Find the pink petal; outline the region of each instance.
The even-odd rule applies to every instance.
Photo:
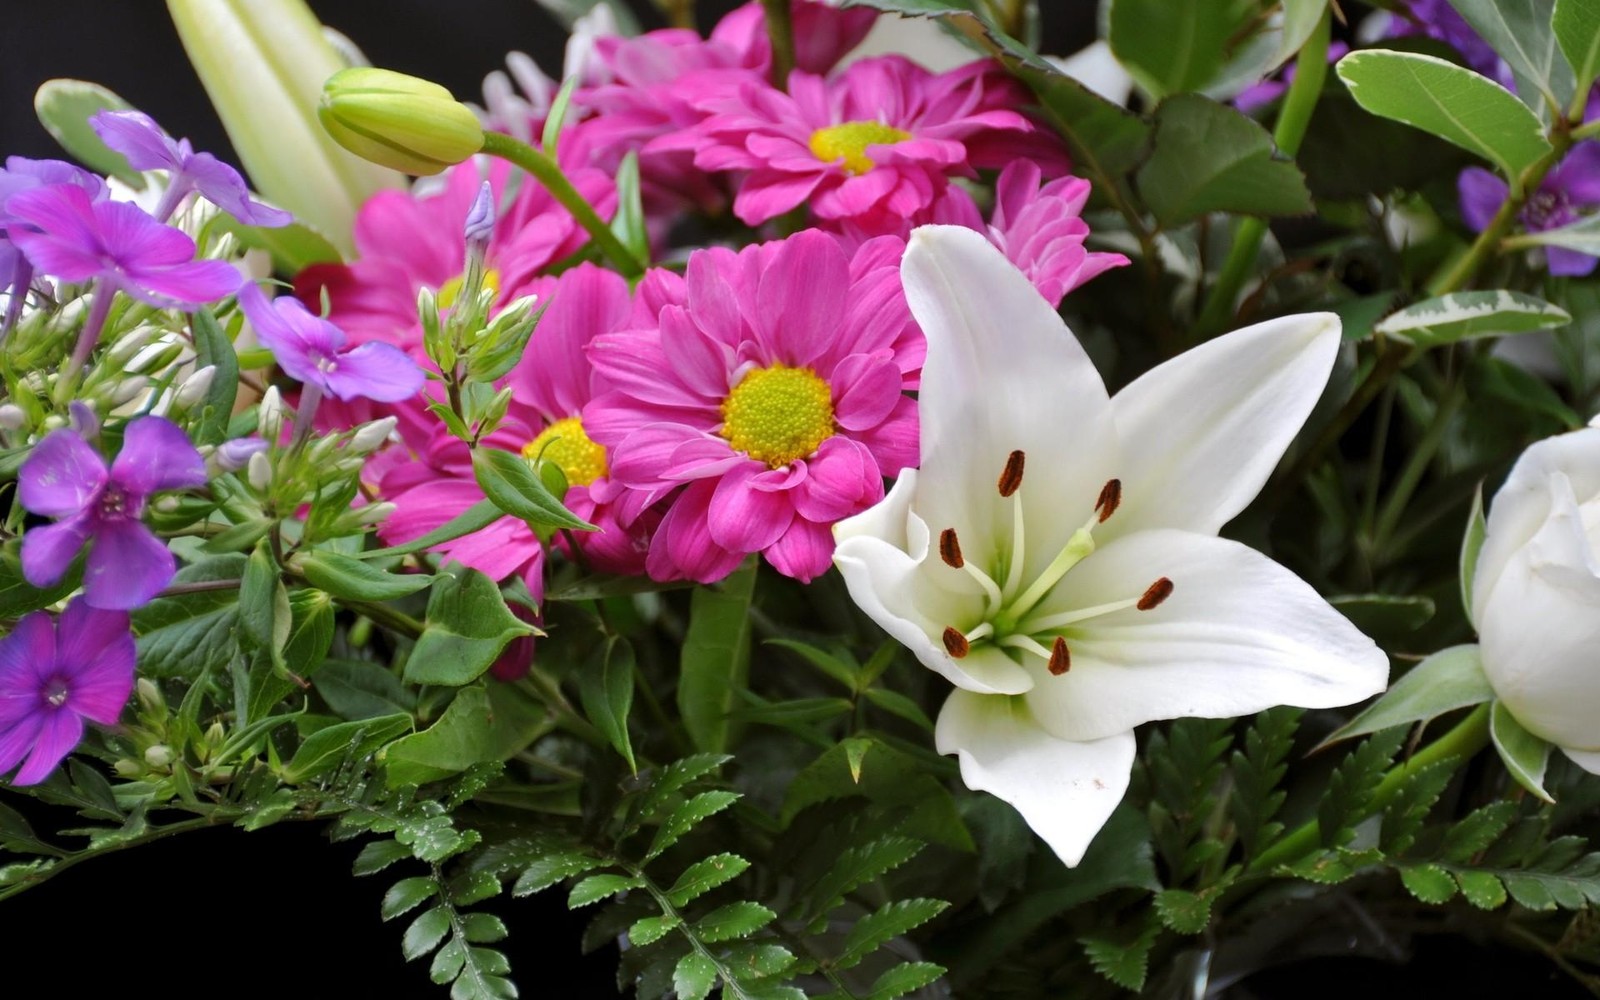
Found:
[[[389,344],[370,342],[338,355],[332,368],[325,372],[323,379],[329,392],[340,399],[365,398],[380,402],[399,402],[415,396],[421,389],[425,380],[423,370],[401,350]]]
[[[716,487],[710,480],[689,485],[674,501],[662,521],[651,544],[646,564],[649,575],[659,581],[687,579],[702,583],[714,583],[732,573],[743,561],[744,553],[731,551],[717,544],[710,535],[708,521],[710,501]]]
[[[712,538],[720,547],[737,552],[757,552],[772,544],[787,530],[795,515],[793,502],[785,492],[768,492],[751,488],[749,479],[765,470],[760,463],[752,461],[731,471],[718,480],[708,508],[707,523]]]
[[[826,572],[831,565],[835,545],[830,525],[813,523],[803,518],[796,518],[781,538],[765,549],[763,555],[771,565],[784,575],[807,583]]]
[[[843,297],[838,293],[849,287],[849,263],[835,239],[819,231],[805,230],[786,240],[763,269],[757,294],[756,333],[775,359],[797,366],[808,365],[835,336],[843,323]]]
[[[858,354],[847,357],[834,368],[829,380],[835,397],[834,420],[846,430],[859,431],[878,425],[893,412],[903,395],[903,376],[894,363],[885,357]]]

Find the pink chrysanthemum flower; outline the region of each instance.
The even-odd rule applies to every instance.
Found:
[[[742,80],[732,93],[706,96],[695,103],[711,116],[697,128],[664,141],[695,150],[695,165],[706,171],[747,171],[736,196],[734,214],[754,226],[806,203],[818,220],[846,220],[874,232],[895,232],[906,218],[928,208],[947,188],[950,177],[975,177],[975,167],[999,167],[1015,158],[1031,158],[1059,174],[1067,163],[1057,140],[1015,109],[1029,101],[1025,89],[992,62],[981,61],[936,75],[899,56],[887,56],[855,62],[830,80],[799,71],[790,75],[788,95],[758,80]]]
[[[507,378],[515,393],[506,418],[481,445],[550,461],[560,468],[569,486],[562,501],[577,515],[599,526],[600,531],[577,533],[584,561],[595,571],[636,574],[643,570],[645,550],[653,516],[641,510],[642,495],[627,494],[608,483],[607,450],[588,437],[580,413],[597,388],[584,348],[594,337],[635,323],[627,282],[617,274],[587,263],[554,278],[541,279],[527,289],[549,302],[521,363]],[[426,440],[410,442],[417,461],[387,464],[378,491],[397,508],[378,530],[383,540],[394,545],[422,536],[485,498],[473,475],[468,448],[435,422]],[[520,574],[536,599],[542,596],[545,552],[539,537],[521,520],[507,516],[474,533],[439,546],[436,551],[498,580]]]
[[[866,37],[878,15],[878,11],[865,7],[842,8],[814,0],[792,0],[791,11],[796,69],[813,74],[826,74]],[[710,35],[711,41],[729,46],[740,55],[741,63],[764,74],[771,66],[771,45],[762,4],[751,2],[733,10],[716,25]]]
[[[831,524],[880,500],[884,475],[893,476],[917,459],[915,402],[905,394],[921,365],[924,348],[909,319],[898,275],[900,240],[889,238],[864,245],[851,260],[831,235],[808,230],[784,241],[732,251],[715,247],[691,255],[677,304],[662,306],[658,327],[597,337],[588,353],[597,371],[615,387],[586,406],[582,416],[591,436],[611,449],[612,479],[653,498],[680,487],[649,548],[648,572],[657,579],[684,577],[707,583],[732,572],[748,553],[761,552],[781,573],[807,581],[827,570],[833,549]]]

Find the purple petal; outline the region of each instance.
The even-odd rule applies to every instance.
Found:
[[[92,607],[110,610],[126,610],[139,607],[148,602],[169,583],[176,571],[175,559],[170,551],[141,521],[124,520],[103,523],[97,531],[84,576],[84,600]]]
[[[145,302],[162,307],[178,307],[215,302],[235,293],[242,280],[240,273],[226,262],[214,260],[196,260],[173,266],[158,268],[129,268],[127,279],[118,284],[125,292]]]
[[[1541,187],[1564,192],[1572,203],[1582,206],[1600,205],[1600,142],[1589,141],[1578,144],[1570,151],[1559,166],[1550,172]]]
[[[137,111],[112,111],[106,110],[91,116],[88,123],[105,145],[122,154],[133,168],[140,171],[159,170],[180,171],[183,167],[183,159],[176,143],[150,116]]]
[[[69,184],[83,188],[94,202],[103,199],[108,194],[105,179],[74,164],[59,160],[47,159],[31,159],[24,157],[13,156],[5,158],[5,171],[0,171],[0,207],[3,207],[10,195],[42,185]]]
[[[259,203],[251,199],[249,189],[238,172],[208,153],[199,153],[191,157],[185,165],[184,174],[194,185],[200,194],[248,226],[277,227],[286,225],[294,220],[291,213]]]
[[[1475,167],[1469,167],[1462,171],[1458,179],[1458,191],[1463,219],[1470,228],[1479,233],[1485,229],[1508,196],[1508,186],[1490,171]]]
[[[1547,270],[1552,276],[1584,277],[1593,273],[1600,262],[1600,258],[1562,247],[1548,246],[1546,252]]]
[[[159,491],[192,488],[206,485],[207,476],[203,460],[185,432],[170,420],[155,416],[144,416],[131,421],[126,427],[122,449],[111,467],[111,478],[130,494],[141,498]]]
[[[24,765],[12,780],[13,784],[20,786],[36,784],[48,776],[68,753],[81,741],[84,730],[83,720],[74,712],[64,708],[53,711],[42,718],[32,751]]]
[[[41,717],[34,711],[20,717],[0,732],[0,774],[8,772],[20,762],[34,745],[38,737],[42,721]]]
[[[21,551],[21,561],[24,577],[33,586],[43,588],[55,585],[65,576],[77,554],[82,548],[90,533],[92,522],[88,515],[79,515],[53,524],[28,530],[24,536]]]
[[[104,249],[89,193],[74,185],[51,185],[21,192],[10,197],[3,206],[13,218],[34,228],[10,226],[8,236],[24,252],[39,270],[67,281],[83,281],[105,271]]]
[[[116,722],[133,687],[136,651],[126,612],[95,609],[80,599],[71,602],[60,618],[58,650],[55,659],[59,670],[70,678],[68,709],[107,726]]]
[[[246,282],[239,288],[238,301],[255,332],[258,342],[272,353],[280,368],[291,377],[302,382],[313,381],[320,384],[322,380],[317,361],[333,357],[345,342],[345,335],[338,327],[313,315],[296,299],[289,295],[269,301],[253,282]]]
[[[338,355],[333,365],[323,376],[324,387],[333,395],[344,400],[363,397],[382,402],[399,402],[415,396],[424,382],[424,372],[408,355],[392,345],[373,341]]]
[[[107,473],[104,461],[77,433],[66,427],[53,431],[38,443],[18,471],[18,493],[23,506],[33,513],[56,518],[68,516],[82,511],[106,481]]]
[[[0,639],[0,725],[6,724],[31,711],[36,702],[39,681],[56,661],[55,629],[47,612],[39,611],[24,616],[6,637]]]
[[[92,206],[99,239],[105,250],[125,269],[163,268],[188,262],[195,257],[196,247],[192,239],[179,229],[161,223],[135,204],[124,202],[103,202]]]

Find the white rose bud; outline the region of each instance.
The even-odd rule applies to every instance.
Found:
[[[251,487],[260,493],[268,490],[271,484],[272,476],[272,469],[270,461],[265,452],[255,452],[250,457],[247,464],[247,480]]]
[[[1591,427],[1538,442],[1525,451],[1492,502],[1471,588],[1473,616],[1479,632],[1484,671],[1500,702],[1526,730],[1556,745],[1581,768],[1600,774],[1600,672],[1595,669],[1595,650],[1600,648],[1600,428]]]
[[[180,386],[174,395],[173,402],[178,409],[189,409],[201,403],[209,392],[216,373],[215,366],[207,365],[191,374]]]

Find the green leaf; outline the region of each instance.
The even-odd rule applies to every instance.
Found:
[[[746,937],[765,926],[776,918],[776,913],[762,904],[746,901],[739,901],[722,906],[703,917],[694,926],[695,934],[705,943],[716,943]]]
[[[1441,850],[1441,856],[1452,863],[1465,864],[1485,850],[1501,836],[1516,817],[1518,808],[1516,803],[1508,800],[1499,800],[1479,808],[1454,825],[1447,831]]]
[[[1347,617],[1362,631],[1370,636],[1401,634],[1414,631],[1432,619],[1436,610],[1435,602],[1427,595],[1397,595],[1372,593],[1330,596],[1329,603]]]
[[[300,553],[293,561],[293,565],[311,584],[336,597],[363,601],[386,601],[406,596],[428,587],[433,578],[426,574],[396,574],[387,572],[361,560],[326,549]]]
[[[802,642],[779,638],[764,640],[763,646],[772,646],[788,650],[795,653],[822,673],[835,681],[853,693],[857,690],[857,668],[840,657],[828,653],[816,647]]]
[[[1385,809],[1379,846],[1382,851],[1391,856],[1401,855],[1413,845],[1427,817],[1453,776],[1457,766],[1457,760],[1447,759],[1413,771],[1407,776]]]
[[[1151,923],[1131,944],[1093,937],[1079,939],[1092,966],[1098,973],[1124,989],[1136,992],[1142,991],[1147,976],[1150,951],[1160,932],[1161,924]]]
[[[404,914],[435,895],[438,890],[438,884],[432,877],[418,876],[403,879],[388,890],[383,899],[380,911],[383,920],[387,921]]]
[[[1573,864],[1557,871],[1496,871],[1513,900],[1523,906],[1533,910],[1567,909],[1581,909],[1590,904],[1600,904],[1600,854],[1587,854]]]
[[[1549,743],[1527,731],[1512,715],[1502,702],[1495,700],[1490,719],[1490,733],[1493,744],[1514,780],[1524,788],[1544,802],[1554,802],[1553,798],[1543,787],[1546,769],[1552,747]]]
[[[1320,885],[1331,885],[1343,882],[1383,861],[1381,853],[1375,850],[1356,851],[1340,847],[1309,855],[1290,865],[1281,865],[1274,871],[1277,875],[1299,878]]]
[[[503,921],[497,916],[487,913],[470,913],[463,917],[463,934],[467,941],[480,944],[497,942],[507,937],[508,931]]]
[[[653,776],[647,790],[637,800],[636,812],[639,816],[648,817],[664,804],[675,794],[697,779],[704,776],[733,758],[720,754],[694,754],[671,763]]]
[[[1246,858],[1253,858],[1282,831],[1283,824],[1273,820],[1288,794],[1279,786],[1287,770],[1287,761],[1302,712],[1296,708],[1278,707],[1259,714],[1245,734],[1243,751],[1234,751],[1231,763],[1233,785],[1230,801],[1231,814]]]
[[[649,235],[646,228],[640,188],[640,177],[637,152],[630,150],[623,158],[615,173],[615,182],[618,202],[616,213],[611,223],[613,232],[638,261],[649,261]]]
[[[1575,91],[1586,91],[1600,73],[1600,3],[1595,0],[1556,0],[1550,24],[1559,45],[1575,75]]]
[[[912,723],[931,733],[934,728],[933,723],[916,703],[906,696],[894,691],[875,687],[867,690],[863,695],[870,703]]]
[[[636,947],[648,945],[662,938],[680,923],[680,919],[677,915],[668,914],[645,918],[635,922],[628,931],[629,942]]]
[[[264,538],[255,548],[246,561],[239,591],[239,620],[245,635],[258,647],[271,657],[274,668],[284,673],[287,669],[282,655],[292,621],[287,592],[279,576],[278,567]]]
[[[1513,95],[1490,80],[1438,57],[1379,49],[1351,52],[1335,68],[1357,102],[1372,114],[1400,121],[1446,140],[1490,161],[1514,183],[1524,170],[1551,150],[1538,117]]]
[[[238,592],[226,589],[159,598],[130,614],[137,640],[139,674],[157,679],[173,677],[195,678],[208,669],[223,669],[238,650]],[[232,553],[184,567],[175,575],[174,584],[240,579],[245,569],[245,557]]]
[[[1328,847],[1341,847],[1353,837],[1352,826],[1366,815],[1381,781],[1404,737],[1404,729],[1396,728],[1372,735],[1345,757],[1330,777],[1326,791],[1318,807],[1317,818],[1321,843]]]
[[[680,959],[676,965],[673,978],[674,988],[680,1000],[704,1000],[708,995],[715,984],[717,977],[716,965],[710,958],[700,952],[692,951]]]
[[[265,251],[271,255],[276,269],[282,273],[295,273],[314,264],[341,262],[343,258],[339,250],[325,235],[306,223],[297,220],[280,227],[263,227],[246,225],[225,214],[216,217],[216,225],[228,232],[234,234],[245,247]]]
[[[208,308],[201,308],[194,313],[191,322],[191,331],[196,351],[196,367],[212,366],[214,374],[206,395],[198,411],[199,417],[190,427],[190,435],[196,445],[217,445],[226,441],[229,422],[236,402],[239,383],[239,367],[234,347]]]
[[[1567,226],[1522,234],[1515,238],[1518,244],[1553,245],[1591,255],[1600,255],[1600,215],[1591,215]]]
[[[1327,738],[1323,745],[1392,728],[1430,720],[1449,711],[1489,701],[1495,696],[1483,671],[1479,646],[1466,644],[1448,648],[1430,656],[1412,668],[1398,680],[1375,702]]]
[[[1507,891],[1504,884],[1499,877],[1492,873],[1479,871],[1457,871],[1453,873],[1463,895],[1473,906],[1487,910],[1497,909],[1507,901]]]
[[[1475,624],[1473,608],[1473,585],[1477,568],[1478,557],[1486,536],[1486,520],[1484,512],[1482,487],[1481,482],[1473,494],[1473,501],[1463,539],[1458,562],[1458,570],[1463,611],[1469,622]]]
[[[461,688],[439,719],[428,729],[391,742],[379,756],[385,766],[390,787],[424,783],[449,777],[480,763],[503,760],[517,753],[554,726],[543,706],[512,685],[496,684],[487,693],[481,685]]]
[[[376,751],[379,747],[412,727],[410,714],[396,714],[336,724],[321,729],[307,737],[281,774],[282,780],[289,784],[299,784],[333,770],[346,760],[358,760]]]
[[[73,79],[58,78],[45,81],[34,94],[34,109],[40,123],[72,157],[96,172],[112,175],[136,190],[144,190],[146,183],[143,174],[132,168],[124,156],[105,145],[89,124],[88,118],[103,110],[133,110],[132,105],[115,93],[97,84]]]
[[[441,942],[450,929],[450,911],[444,906],[435,906],[415,919],[405,932],[402,941],[402,950],[406,960],[413,960],[434,950]]]
[[[597,858],[577,852],[558,852],[535,860],[524,869],[513,886],[512,895],[520,897],[541,891],[568,877],[581,874],[603,866],[605,862]]]
[[[1563,111],[1574,94],[1573,70],[1561,53],[1553,27],[1550,0],[1450,0],[1451,4],[1483,39],[1510,65],[1516,80],[1517,92],[1531,108],[1549,110],[1546,102]]]
[[[438,528],[404,544],[380,549],[367,550],[358,554],[358,558],[369,559],[413,554],[427,550],[437,545],[459,538],[488,526],[504,516],[500,509],[491,501],[483,499]]]
[[[921,851],[923,845],[913,838],[890,835],[862,845],[847,848],[840,852],[837,862],[803,892],[802,897],[806,902],[805,915],[812,917],[826,914],[848,894],[860,886],[904,864]]]
[[[1118,61],[1138,83],[1156,99],[1175,94],[1200,90],[1217,76],[1234,41],[1257,12],[1253,3],[1179,0],[1112,0],[1107,15],[1109,44]]]
[[[714,587],[697,587],[691,599],[689,627],[682,646],[677,698],[684,725],[696,749],[719,753],[729,747],[731,710],[738,702],[738,692],[747,686],[750,649],[750,611],[756,579],[756,564],[752,561]]]
[[[77,587],[76,573],[69,573],[58,585],[42,589],[34,587],[23,575],[20,558],[20,539],[14,539],[0,546],[0,618],[19,618],[30,612],[48,607],[69,594]]]
[[[472,682],[487,670],[510,641],[520,636],[536,634],[538,630],[515,616],[507,606],[497,585],[481,572],[465,567],[454,566],[435,578],[428,605],[424,629],[405,664],[404,680],[416,684],[459,686]]]
[[[933,919],[949,907],[950,903],[935,899],[917,898],[888,903],[857,921],[846,937],[842,950],[834,965],[838,968],[850,968],[858,964],[886,943]]]
[[[364,876],[373,874],[412,856],[410,850],[393,839],[387,838],[366,844],[353,864],[353,875]]]
[[[1152,153],[1137,175],[1137,187],[1147,206],[1164,226],[1175,226],[1215,211],[1260,216],[1305,215],[1314,209],[1303,175],[1291,161],[1278,158],[1271,138],[1261,125],[1238,111],[1198,95],[1180,95],[1166,100],[1156,111]]]
[[[335,660],[326,662],[311,680],[317,692],[334,712],[343,718],[353,720],[414,711],[417,696],[386,668],[376,663],[361,661]]]
[[[631,772],[638,773],[628,729],[628,719],[634,693],[635,658],[632,645],[624,638],[613,635],[595,649],[579,677],[579,690],[584,713],[628,763]]]
[[[1427,348],[1490,336],[1502,336],[1561,326],[1571,322],[1572,317],[1564,310],[1532,295],[1504,290],[1485,290],[1453,293],[1421,302],[1394,313],[1375,325],[1375,333],[1401,338],[1421,348]]]
[[[596,526],[580,519],[567,510],[534,472],[526,459],[517,454],[487,447],[473,449],[472,462],[475,479],[486,496],[502,511],[523,520],[535,529],[597,530]]]
[[[1156,894],[1154,901],[1155,910],[1164,925],[1179,934],[1194,935],[1202,933],[1210,923],[1212,907],[1215,897],[1215,892],[1193,892],[1181,889],[1166,889]]]
[[[557,158],[559,136],[565,125],[573,94],[581,77],[576,74],[565,79],[550,105],[540,139],[541,148],[553,159]],[[588,7],[597,6],[597,0]]]
[[[1446,869],[1434,864],[1415,865],[1399,869],[1402,882],[1415,898],[1422,902],[1436,905],[1448,902],[1457,893],[1457,883]]]
[[[929,986],[943,976],[946,970],[943,966],[929,962],[911,962],[895,966],[882,973],[873,983],[863,1000],[893,1000]]]
[[[643,883],[640,879],[629,876],[613,874],[600,874],[586,877],[575,885],[569,893],[567,905],[569,909],[579,909],[621,892],[640,887]]]
[[[908,834],[958,850],[973,850],[972,842],[948,789],[928,772],[925,765],[919,760],[871,737],[851,737],[825,751],[791,780],[786,788],[780,818],[787,824],[804,809],[816,803],[839,798],[862,798],[877,804],[906,806],[914,810],[901,829]]]
[[[685,870],[666,892],[669,901],[675,906],[680,908],[702,895],[736,878],[750,867],[750,862],[735,854],[723,853],[711,856],[695,863]]]
[[[694,827],[707,818],[727,808],[741,797],[739,793],[725,790],[711,790],[696,795],[686,800],[675,809],[658,829],[645,857],[646,861],[653,859],[669,848]]]

